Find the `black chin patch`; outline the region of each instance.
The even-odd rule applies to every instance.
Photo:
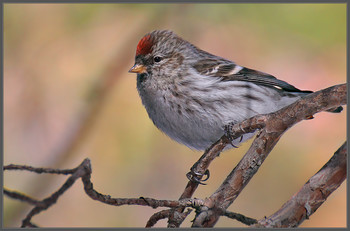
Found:
[[[138,74],[137,77],[138,82],[141,83],[145,81],[148,76],[148,73],[140,73],[142,74]]]

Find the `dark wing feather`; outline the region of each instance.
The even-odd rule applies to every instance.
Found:
[[[245,81],[254,83],[258,85],[261,85],[290,92],[295,92],[312,93],[312,91],[307,91],[301,90],[269,74],[251,69],[243,67],[238,66],[234,63],[228,60],[224,59],[216,59],[208,59],[202,60],[193,65],[197,72],[203,75],[217,77],[222,79],[222,81]],[[238,72],[235,72],[235,67]]]
[[[214,59],[206,59],[196,63],[193,66],[199,74],[210,76],[217,77],[227,76],[226,75],[233,70],[236,65],[230,61],[222,59],[220,60],[216,59],[212,58]]]
[[[286,82],[278,79],[275,77],[269,74],[244,67],[244,68],[239,71],[238,73],[228,76],[224,77],[225,81],[230,81],[235,80],[252,82],[258,84],[279,89],[290,92],[297,92],[312,93],[312,91],[309,91],[301,90]]]

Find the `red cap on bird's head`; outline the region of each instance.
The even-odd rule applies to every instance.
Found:
[[[147,34],[149,35],[145,35],[139,42],[137,46],[136,52],[136,56],[139,55],[144,55],[148,54],[152,52],[153,41],[152,40],[151,35]]]

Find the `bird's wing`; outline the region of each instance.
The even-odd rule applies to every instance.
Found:
[[[280,80],[273,76],[269,74],[240,66],[228,60],[222,59],[216,59],[203,59],[193,65],[193,67],[199,74],[208,76],[217,77],[224,81],[244,81],[251,82],[256,84],[290,92],[299,92],[310,93],[313,91],[305,91],[298,89],[284,81]]]

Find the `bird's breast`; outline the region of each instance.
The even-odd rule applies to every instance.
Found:
[[[186,145],[191,148],[198,149],[204,149],[224,133],[222,129],[223,125],[221,119],[217,116],[213,116],[213,107],[205,108],[205,103],[199,98],[189,94],[188,95],[173,85],[172,87],[160,89],[144,86],[142,88],[138,88],[140,96],[150,118],[159,129],[175,140]]]

